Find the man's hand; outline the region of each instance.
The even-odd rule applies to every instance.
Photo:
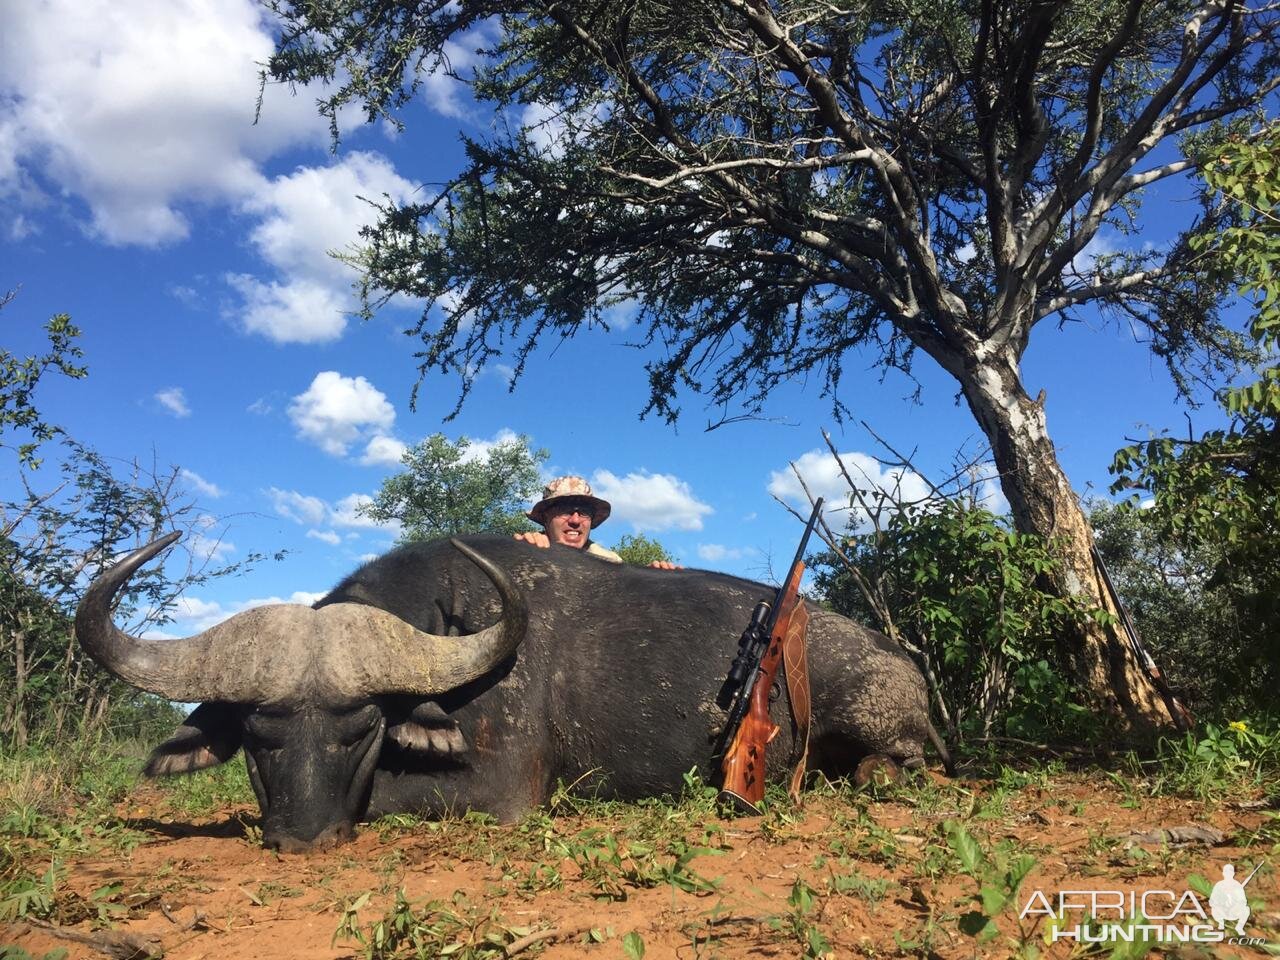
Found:
[[[656,560],[649,563],[648,567],[656,569],[671,570],[684,569],[683,566],[668,561],[660,560]]]
[[[529,543],[540,548],[549,548],[550,544],[550,540],[546,533],[539,531],[528,531],[514,534],[513,535],[514,539]]]

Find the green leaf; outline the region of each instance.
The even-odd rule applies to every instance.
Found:
[[[645,944],[640,934],[634,930],[624,935],[622,939],[622,946],[624,954],[629,960],[642,960],[645,954]]]
[[[1207,897],[1211,896],[1213,884],[1200,874],[1193,873],[1188,877],[1187,884],[1190,889],[1203,897]]]
[[[960,861],[964,870],[971,875],[979,878],[986,865],[985,858],[978,843],[965,829],[962,825],[953,821],[945,821],[943,826],[948,838],[949,845]]]
[[[809,925],[807,932],[807,950],[806,957],[819,958],[830,955],[833,951],[830,943],[820,929],[814,925]]]
[[[988,916],[993,916],[1001,911],[1008,902],[1011,892],[991,884],[982,884],[978,890],[984,913]]]

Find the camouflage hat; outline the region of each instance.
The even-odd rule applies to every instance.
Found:
[[[583,477],[570,475],[553,479],[545,486],[542,499],[533,506],[527,515],[532,520],[545,526],[546,520],[546,511],[558,501],[567,500],[576,500],[589,502],[595,510],[591,525],[592,529],[600,527],[610,515],[611,507],[608,502],[593,495],[589,484]]]

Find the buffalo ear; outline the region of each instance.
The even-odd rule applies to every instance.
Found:
[[[457,724],[433,701],[424,701],[400,718],[388,721],[387,737],[404,751],[421,755],[449,758],[459,756],[467,751],[466,742]]]
[[[224,703],[204,703],[197,707],[174,732],[168,739],[153,751],[144,769],[144,774],[149,777],[166,776],[193,772],[221,764],[230,759],[241,746],[241,720],[236,706]]]

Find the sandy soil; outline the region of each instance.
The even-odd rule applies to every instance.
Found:
[[[360,900],[355,924],[365,930],[391,910],[400,889],[413,904],[443,901],[422,923],[437,930],[421,955],[436,956],[451,942],[458,957],[515,955],[572,958],[635,956],[637,934],[647,957],[800,957],[827,946],[839,957],[1072,955],[1070,941],[1046,947],[1043,917],[1016,917],[1035,889],[1053,901],[1062,890],[1186,891],[1192,873],[1216,881],[1224,863],[1239,864],[1242,878],[1261,858],[1270,857],[1248,888],[1256,903],[1248,934],[1280,946],[1280,819],[1263,805],[1143,797],[1101,774],[1061,774],[1026,785],[936,778],[929,789],[816,795],[799,811],[783,806],[762,819],[709,819],[692,807],[560,810],[505,827],[473,819],[434,824],[411,822],[365,826],[353,843],[308,857],[275,855],[258,845],[254,808],[227,809],[202,822],[174,815],[155,788],[145,788],[117,814],[139,842],[122,853],[118,844],[67,860],[52,927],[18,924],[0,932],[0,946],[14,944],[37,958],[62,947],[73,957],[127,956],[132,948],[149,944],[173,960],[360,957],[365,954],[352,935],[335,936],[347,908]],[[976,839],[989,862],[1028,853],[1037,860],[1012,902],[997,917],[998,934],[982,942],[967,933],[979,886],[948,842],[945,823],[958,821]],[[1222,945],[1180,948],[1165,956],[1261,956],[1261,948]],[[1159,828],[1203,827],[1175,845],[1141,834]],[[709,849],[679,864],[680,843]],[[1000,886],[995,866],[987,879]]]

